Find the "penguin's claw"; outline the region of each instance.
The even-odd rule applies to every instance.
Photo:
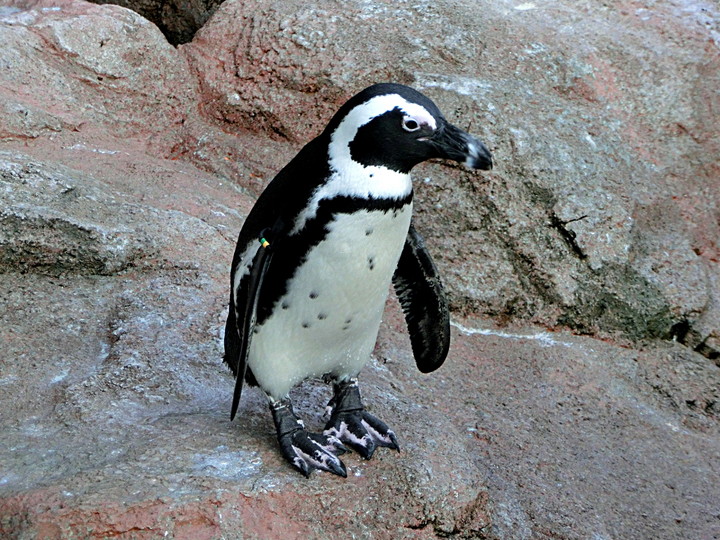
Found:
[[[365,410],[361,400],[357,380],[351,379],[334,384],[334,395],[328,405],[330,412],[330,418],[326,425],[323,433],[327,436],[339,439],[361,455],[365,459],[370,459],[378,446],[399,450],[399,446],[394,432],[383,422]]]
[[[344,445],[335,437],[311,433],[301,429],[278,437],[282,454],[289,462],[308,478],[313,470],[324,470],[343,477],[347,477],[346,465],[336,456],[347,451]]]
[[[346,452],[347,448],[343,445],[339,439],[331,435],[311,433],[305,430],[303,422],[295,415],[289,397],[279,401],[271,401],[270,406],[275,424],[281,452],[285,458],[289,462],[308,478],[313,470],[324,470],[343,477],[347,477],[346,467],[337,456]]]
[[[334,413],[326,425],[323,434],[329,437],[334,437],[345,443],[359,454],[363,459],[371,459],[377,447],[387,447],[392,449],[399,450],[399,448],[395,434],[385,423],[364,410],[358,411]]]

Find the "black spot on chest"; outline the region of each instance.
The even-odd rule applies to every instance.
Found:
[[[338,214],[351,214],[361,211],[378,211],[395,214],[412,202],[413,195],[411,191],[407,196],[395,199],[381,199],[353,197],[337,197],[333,199],[320,201],[316,214],[313,218],[308,220],[298,233],[277,238],[273,242],[273,257],[264,279],[257,310],[257,324],[262,324],[272,313],[278,303],[288,292],[288,284],[307,259],[309,253],[326,238],[331,229],[330,225]],[[320,296],[321,291],[313,290],[308,293],[308,299],[315,300]],[[371,226],[365,229],[365,235],[369,236],[375,232]],[[290,306],[285,300],[280,307],[287,310]],[[375,260],[368,262],[368,268],[375,265]],[[288,228],[293,226],[294,220],[288,220]]]

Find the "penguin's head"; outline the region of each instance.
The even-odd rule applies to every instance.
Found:
[[[463,164],[470,168],[487,170],[492,168],[492,156],[486,146],[479,140],[448,122],[434,103],[428,97],[409,87],[397,84],[384,83],[370,86],[353,97],[340,108],[323,133],[330,138],[329,147],[331,162],[340,163],[349,159],[364,166],[382,167],[401,173],[407,173],[416,165],[424,161],[435,158],[449,159]]]

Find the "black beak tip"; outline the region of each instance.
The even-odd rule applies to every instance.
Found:
[[[493,167],[493,162],[492,155],[485,145],[479,141],[474,141],[468,145],[468,152],[465,164],[469,168],[481,170],[491,170]]]
[[[492,155],[484,143],[478,139],[464,131],[449,123],[445,123],[431,141],[437,153],[437,157],[440,157],[458,162],[471,169],[486,170],[492,169],[493,165]]]
[[[471,168],[478,170],[492,170],[493,166],[492,156],[486,156],[488,157],[483,156],[475,159],[473,165],[472,163]]]

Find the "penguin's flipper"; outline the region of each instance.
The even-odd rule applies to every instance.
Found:
[[[226,326],[225,334],[226,360],[232,366],[232,358],[228,358],[230,350],[236,359],[233,371],[236,376],[236,380],[231,411],[231,421],[236,414],[240,399],[247,366],[247,359],[256,319],[257,308],[263,281],[272,258],[273,251],[265,236],[270,229],[265,229],[258,238],[260,245],[250,265],[250,273],[240,286],[244,288],[242,296],[244,300],[243,305],[236,307],[231,299],[230,312]],[[233,322],[236,328],[228,328]],[[235,314],[237,310],[237,321]]]
[[[450,338],[449,315],[447,301],[437,269],[426,249],[422,238],[411,224],[406,241],[393,278],[393,284],[404,313],[417,366],[421,372],[428,373],[438,369],[444,362],[449,350]]]

